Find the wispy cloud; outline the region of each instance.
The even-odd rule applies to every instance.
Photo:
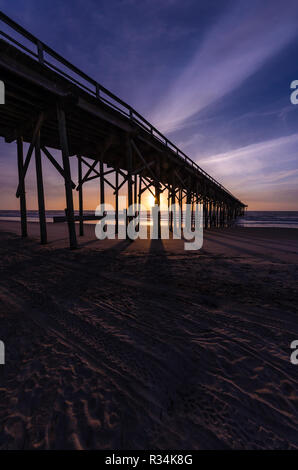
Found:
[[[226,152],[206,157],[199,162],[206,165],[225,163],[229,161],[233,161],[234,168],[241,160],[245,160],[247,168],[249,171],[251,160],[262,156],[262,161],[265,166],[267,156],[272,161],[273,156],[283,160],[283,162],[287,161],[289,158],[297,161],[298,133],[287,136],[283,136],[278,138],[249,145]],[[292,153],[293,149],[295,153]]]
[[[287,9],[282,2],[274,0],[261,2],[255,0],[248,3],[240,0],[235,7],[227,12],[209,31],[199,46],[197,52],[189,64],[173,82],[168,91],[153,111],[151,117],[154,123],[164,131],[172,131],[180,127],[183,122],[209,105],[230,92],[237,87],[247,78],[264,65],[265,61],[278,52],[296,36],[298,23],[297,4],[291,0],[287,4]]]
[[[298,133],[291,135],[269,140],[235,149],[230,152],[226,152],[207,157],[198,161],[210,174],[222,180],[224,184],[241,199],[249,203],[252,201],[263,201],[265,196],[273,198],[274,194],[279,192],[283,186],[285,191],[294,192],[297,196],[298,190],[298,161],[297,157],[298,137]],[[290,202],[293,210],[297,209],[297,199]],[[271,207],[272,210],[279,199],[274,196]],[[281,209],[283,205],[277,206]]]

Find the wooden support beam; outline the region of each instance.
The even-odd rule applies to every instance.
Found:
[[[194,224],[194,195],[192,195],[191,198],[191,203],[190,201],[191,205],[191,228],[193,228]]]
[[[157,221],[158,225],[157,227],[158,235],[158,239],[162,238],[161,237],[161,222],[160,203],[160,186],[159,181],[157,182],[155,184],[155,203],[159,208]],[[160,163],[158,160],[156,163],[156,173],[158,180],[160,179]]]
[[[142,181],[142,177],[140,173],[139,178],[139,187],[138,184],[138,177],[139,176],[135,175],[135,204],[138,205],[136,204],[140,205],[141,203],[141,199]],[[138,210],[137,213],[137,215],[139,216],[139,220],[140,222],[141,210]],[[139,231],[140,229],[140,223],[138,223],[136,227],[136,230]]]
[[[41,148],[42,150],[49,160],[61,175],[64,179],[65,177],[64,171],[63,169],[56,160],[51,154],[46,147],[42,146],[44,147]],[[71,180],[71,185],[74,190],[76,187],[75,183],[72,181]]]
[[[179,180],[182,186],[182,188],[185,184],[185,180],[182,179],[178,171],[176,170],[175,169],[175,174]]]
[[[142,177],[140,174],[139,179],[139,183],[138,198],[138,204],[141,204],[142,187]]]
[[[42,123],[44,119],[44,114],[45,113],[41,112],[37,120],[33,134],[32,140],[29,147],[25,160],[23,167],[23,179],[24,181],[27,171],[31,158],[35,145],[35,143],[36,139],[39,134]],[[17,199],[20,195],[20,190],[19,185],[16,192]]]
[[[176,197],[175,182],[175,174],[173,171],[172,175],[172,179],[171,194],[171,205],[174,206],[176,201]],[[170,217],[170,231],[173,232],[173,213],[171,210]]]
[[[179,189],[179,203],[182,208],[183,197],[182,194],[183,193],[182,189]]]
[[[105,199],[104,182],[104,167],[103,160],[102,156],[99,163],[100,175],[100,204],[104,204],[105,203]]]
[[[192,179],[188,178],[188,184],[186,198],[186,202],[187,204],[191,204],[191,189],[190,191],[191,185],[191,180]]]
[[[19,182],[20,198],[20,202],[21,224],[21,234],[22,238],[27,237],[27,217],[26,204],[25,185],[25,181],[23,167],[23,138],[18,136],[17,143],[17,149],[18,171]]]
[[[132,142],[128,134],[126,142],[127,149],[127,167],[128,171],[127,175],[128,191],[128,207],[132,205],[133,203],[132,184],[132,173],[131,175],[132,167]],[[128,217],[127,220],[127,224],[132,218],[132,217]]]
[[[37,182],[38,200],[39,216],[40,230],[40,234],[41,244],[47,244],[47,237],[46,220],[45,213],[44,190],[43,184],[42,165],[41,159],[40,140],[40,131],[38,131],[36,136],[35,143],[35,152],[36,174]]]
[[[114,172],[115,170],[113,167],[112,169],[104,172],[103,175],[105,176]]]
[[[78,172],[79,192],[79,216],[80,220],[79,225],[79,232],[80,236],[83,236],[84,234],[83,212],[83,187],[81,183],[82,181],[82,160],[81,156],[78,156]]]
[[[63,166],[65,177],[64,179],[65,183],[65,192],[66,198],[68,226],[69,232],[69,236],[70,248],[73,249],[77,248],[77,243],[75,227],[73,200],[72,190],[71,183],[71,176],[69,158],[69,153],[66,126],[65,112],[63,108],[57,103],[57,115],[59,131],[60,142],[62,153]]]
[[[118,234],[119,230],[119,213],[118,215],[119,209],[119,186],[119,172],[117,168],[116,167],[115,174],[115,216],[115,233]]]
[[[100,180],[100,204],[103,205],[105,204],[105,190],[104,181],[105,183],[104,174],[104,169],[103,156],[102,154],[100,160],[99,164]],[[105,224],[103,229],[106,233],[107,227]],[[104,213],[105,215],[105,212]]]
[[[150,165],[148,164],[140,151],[133,140],[132,138],[131,140],[131,144],[133,148],[136,152],[139,157],[142,161],[144,165],[148,170],[152,178],[159,183],[158,179],[154,173],[151,168],[151,162]]]
[[[99,177],[98,175],[94,175],[94,176],[89,177],[84,181],[84,184],[89,181],[96,179],[100,178]],[[77,190],[78,191],[80,189],[78,185]],[[83,184],[83,183],[81,184],[82,186]]]
[[[120,176],[124,175],[124,178],[120,185],[118,187],[118,193],[119,191],[123,185],[127,182],[129,176],[128,174],[126,175],[118,169],[118,173],[122,175]],[[115,195],[116,193],[116,189],[115,189],[113,194]]]
[[[143,177],[143,180],[148,183],[144,185],[146,186],[141,190],[141,194],[147,190],[148,189],[151,194],[152,194],[154,198],[155,196],[155,192],[154,194],[150,187],[151,186],[152,186],[155,184],[151,181],[147,179],[149,178]]]
[[[205,197],[203,205],[204,215],[204,221],[205,229],[209,228],[208,227],[208,202]]]
[[[133,171],[132,172],[133,176],[134,175],[142,173],[143,170],[152,166],[155,165],[155,161],[152,161],[150,162],[145,165],[143,165],[139,167]]]
[[[115,191],[116,188],[115,187],[110,181],[103,177],[103,181],[106,183]],[[96,175],[92,177],[90,177],[84,182],[87,182],[94,179],[98,178],[98,176]]]
[[[92,165],[83,158],[82,157],[82,161],[89,169],[86,173],[82,180],[82,184],[83,184],[87,181],[89,181],[96,178],[96,177],[100,177],[108,174],[114,170],[109,171],[101,173],[100,168],[98,172],[95,167],[96,167],[97,163],[98,160],[95,160],[92,164]],[[103,158],[106,151],[111,147],[112,143],[112,139],[109,137],[107,137],[104,144],[100,157],[100,161],[103,161]],[[89,178],[89,175],[93,172],[97,176],[93,176]],[[79,190],[79,187],[77,187],[77,190]]]
[[[84,163],[91,171],[89,172],[88,170],[88,174],[83,178],[89,177],[87,176],[92,172],[94,172],[98,177],[100,176],[100,172],[98,172],[95,168],[95,167],[97,163],[97,161],[94,161],[92,164],[92,165],[84,158],[82,156],[82,163]]]
[[[117,168],[118,172],[120,176],[122,176],[125,180],[127,178],[127,174],[122,171],[118,166]]]
[[[134,177],[134,204],[137,204],[138,201],[137,200],[138,193],[137,192],[137,174],[135,174]]]
[[[42,121],[50,117],[53,112],[53,108],[49,104],[47,110],[43,111],[44,110],[39,110],[39,114],[33,115],[31,119],[25,114],[18,115],[18,121],[23,124],[20,125],[11,132],[5,135],[5,140],[8,144],[14,141],[19,137],[23,137],[23,140],[25,135],[31,134],[32,128],[34,129],[32,137],[30,142],[33,142],[35,133],[36,125],[42,113]],[[33,98],[31,92],[29,101],[24,103],[28,106],[32,106],[32,99],[36,99],[37,95],[33,94]],[[16,99],[20,99],[18,94],[11,94],[8,90],[8,95]]]
[[[96,177],[99,177],[100,176],[98,172],[95,169],[95,167],[97,163],[96,159],[91,166],[89,163],[87,163],[82,157],[82,162],[88,166],[89,168],[85,175],[82,179],[81,184],[82,185],[87,181],[88,177],[93,170],[96,174]],[[80,187],[80,184],[79,184],[76,189],[78,191]],[[89,179],[94,179],[95,177],[93,177]]]

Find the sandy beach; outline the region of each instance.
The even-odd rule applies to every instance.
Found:
[[[0,367],[0,449],[298,449],[298,367],[290,363],[290,343],[298,338],[298,229],[246,228],[215,229],[205,231],[203,249],[186,253],[181,240],[128,241],[124,240],[97,241],[94,235],[94,225],[86,226],[86,236],[79,239],[80,249],[72,251],[67,248],[67,226],[48,224],[49,244],[42,247],[38,242],[39,228],[37,223],[29,223],[29,239],[20,239],[20,223],[0,221],[1,282],[0,287],[0,338],[6,346],[6,364]]]

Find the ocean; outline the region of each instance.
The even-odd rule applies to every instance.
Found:
[[[292,228],[298,228],[298,211],[247,211],[244,217],[238,217],[234,225],[245,227],[269,227]]]
[[[269,227],[292,228],[298,228],[298,211],[247,211],[244,217],[239,217],[235,222],[235,226],[250,227]],[[0,210],[0,220],[20,220],[20,212],[17,210]],[[47,222],[53,222],[53,216],[64,216],[65,214],[63,210],[48,210],[46,213],[46,218]],[[28,210],[27,215],[29,222],[38,222],[38,210]],[[84,211],[84,215],[94,215],[94,211]],[[98,221],[88,221],[88,223],[95,223]],[[78,215],[78,211],[75,211],[75,215]]]

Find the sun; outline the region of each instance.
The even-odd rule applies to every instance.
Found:
[[[147,203],[150,208],[154,206],[155,204],[155,197],[150,193],[147,198]]]

